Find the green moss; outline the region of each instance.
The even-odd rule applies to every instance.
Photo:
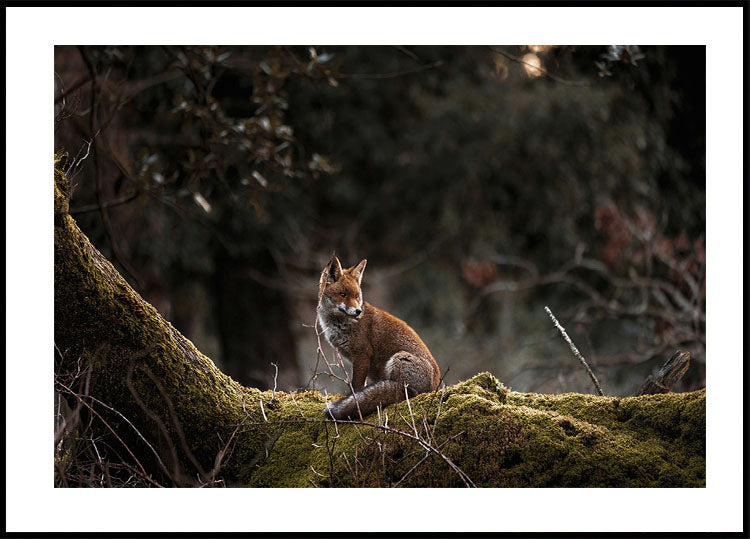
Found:
[[[705,392],[624,398],[574,394],[558,395],[525,394],[509,391],[488,374],[484,373],[445,389],[442,402],[435,395],[423,394],[410,401],[420,435],[429,440],[478,485],[487,487],[630,487],[705,486]],[[249,482],[253,486],[402,486],[463,486],[461,479],[442,459],[406,437],[367,427],[330,423],[310,423],[292,433],[287,430],[275,441],[274,454]],[[385,409],[391,427],[412,435],[414,428],[404,402]],[[306,418],[319,417],[323,399],[313,393],[305,396],[303,408]],[[429,436],[424,433],[423,416],[431,427]],[[282,416],[300,417],[291,407]],[[366,420],[378,421],[375,414]]]
[[[461,395],[474,395],[490,401],[502,403],[506,402],[509,390],[502,385],[491,373],[485,372],[476,375],[468,380],[459,383],[449,387],[446,392],[446,396]]]

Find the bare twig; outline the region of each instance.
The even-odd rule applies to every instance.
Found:
[[[64,175],[71,181],[77,176],[81,169],[80,167],[81,163],[89,157],[92,144],[99,132],[95,132],[89,141],[84,140],[84,145],[81,147],[64,172]],[[79,157],[85,146],[87,152],[81,157]]]
[[[65,385],[61,384],[63,387],[76,397],[76,399],[101,421],[102,423],[122,445],[134,461],[140,470],[142,477],[154,485],[161,488],[162,486],[148,475],[144,467],[133,453],[129,447],[120,437],[104,418],[88,403],[84,401],[81,395],[76,393]]]
[[[275,399],[275,394],[277,386],[278,366],[277,364],[272,362],[271,365],[275,366],[275,373],[273,377],[273,379],[272,400]]]
[[[414,418],[414,416],[410,403],[408,393],[408,389],[405,383],[404,387],[405,393],[405,398],[410,416],[411,420],[411,424],[413,429],[416,436],[419,436]]]
[[[303,418],[306,418],[305,414],[299,406],[296,400],[294,394],[296,393],[293,391],[289,393],[289,394],[294,404],[297,408],[299,410],[300,414]]]
[[[216,476],[221,468],[222,462],[232,441],[240,428],[244,423],[248,416],[247,416],[241,420],[235,428],[226,443],[216,456],[214,468],[212,470],[211,475],[212,483],[216,481]]]
[[[426,451],[425,455],[413,466],[393,485],[394,489],[396,487],[407,478],[408,475],[413,471],[429,457],[430,453],[430,451]]]
[[[166,467],[162,461],[159,455],[153,447],[129,419],[117,410],[98,399],[90,395],[85,395],[85,397],[95,402],[113,412],[122,418],[135,432],[142,441],[147,445],[154,455],[165,473],[169,476],[170,475]],[[60,386],[63,390],[72,395],[77,397],[78,396],[60,381],[56,379],[56,384]]]
[[[564,329],[557,320],[549,308],[550,307],[545,306],[545,311],[547,312],[556,328],[560,331],[564,339],[565,339],[574,355],[582,364],[591,378],[596,388],[599,395],[604,396],[598,380],[589,366]]]

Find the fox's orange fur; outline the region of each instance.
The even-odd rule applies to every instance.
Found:
[[[427,347],[413,329],[400,319],[363,301],[361,289],[362,275],[367,261],[363,260],[357,265],[343,270],[337,257],[333,257],[321,274],[319,289],[318,320],[326,338],[341,355],[351,361],[353,368],[353,394],[328,405],[325,411],[328,416],[338,419],[363,416],[382,406],[405,400],[407,391],[410,397],[420,393],[436,390],[440,382],[440,372],[437,364]]]

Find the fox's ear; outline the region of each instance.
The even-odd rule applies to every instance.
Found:
[[[323,272],[325,278],[328,283],[333,283],[339,280],[343,272],[339,259],[334,255],[326,266]]]
[[[361,285],[362,275],[367,263],[366,259],[361,260],[351,271],[351,275],[357,279]]]

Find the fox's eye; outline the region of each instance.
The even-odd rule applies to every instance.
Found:
[[[340,295],[343,299],[344,298],[348,295],[344,292],[341,292]]]
[[[356,294],[355,297],[355,299],[359,299],[359,294]]]

